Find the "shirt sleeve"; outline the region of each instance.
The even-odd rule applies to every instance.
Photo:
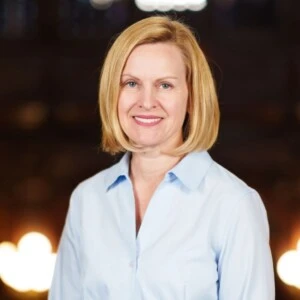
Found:
[[[76,300],[82,299],[81,294],[80,269],[79,248],[80,243],[79,228],[79,209],[76,210],[75,203],[78,205],[76,189],[71,196],[70,204],[62,234],[59,245],[56,262],[54,273],[51,286],[48,297],[48,300],[58,300],[69,299]]]
[[[265,209],[260,197],[254,190],[241,199],[237,199],[230,213],[223,233],[221,250],[218,262],[219,282],[219,300],[275,300],[273,265],[271,253],[269,245],[269,227]]]

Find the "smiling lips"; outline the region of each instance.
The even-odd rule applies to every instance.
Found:
[[[158,124],[162,119],[161,117],[153,116],[135,116],[133,117],[137,124],[144,126],[153,126]]]

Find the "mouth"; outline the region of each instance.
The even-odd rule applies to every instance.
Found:
[[[159,123],[163,118],[154,116],[134,116],[133,118],[136,122],[137,123],[140,125],[155,125]]]

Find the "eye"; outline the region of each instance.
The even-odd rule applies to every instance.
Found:
[[[127,86],[131,88],[132,88],[136,87],[137,83],[134,81],[128,81],[124,84]]]
[[[161,85],[160,85],[162,89],[170,89],[172,86],[168,83],[161,83]]]

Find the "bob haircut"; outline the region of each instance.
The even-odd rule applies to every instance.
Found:
[[[118,117],[118,101],[121,85],[120,85],[122,73],[128,58],[131,53],[137,46],[152,43],[170,43],[177,46],[180,50],[182,54],[186,68],[186,77],[189,95],[187,110],[188,112],[183,127],[183,143],[172,151],[169,155],[181,156],[193,151],[207,150],[212,147],[217,137],[219,125],[220,112],[213,78],[209,67],[205,57],[197,42],[196,38],[188,26],[167,16],[153,16],[141,20],[135,23],[123,31],[114,42],[107,54],[101,73],[99,92],[99,101],[100,115],[102,122],[102,147],[104,151],[114,154],[127,151],[136,152],[143,150],[133,144],[122,130]]]

